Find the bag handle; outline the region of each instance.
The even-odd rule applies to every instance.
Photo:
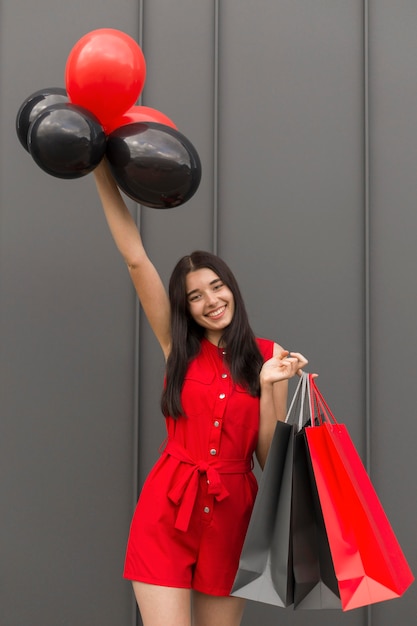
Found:
[[[317,414],[317,419],[320,425],[325,422],[333,424],[337,424],[338,423],[322,394],[316,385],[314,377],[310,373],[309,378],[309,385],[310,391],[309,395],[310,399],[310,408],[312,416],[311,425],[315,426],[315,419]]]
[[[309,401],[309,375],[303,372],[298,383],[286,415],[285,422],[291,424],[296,424],[299,432],[311,417],[311,405]]]

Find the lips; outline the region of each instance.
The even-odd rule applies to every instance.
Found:
[[[217,309],[206,314],[206,317],[213,319],[214,319],[221,316],[224,312],[226,308],[226,305],[223,305]]]

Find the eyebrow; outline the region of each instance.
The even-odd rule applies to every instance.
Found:
[[[221,278],[216,278],[209,283],[209,286],[213,286],[215,284],[219,282],[223,282]],[[197,293],[201,290],[199,289],[195,289],[193,290],[192,290],[185,295],[189,298],[192,294]]]

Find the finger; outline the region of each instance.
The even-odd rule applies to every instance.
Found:
[[[281,364],[285,365],[286,366],[292,367],[299,364],[299,359],[298,359],[295,357],[286,357],[280,360]]]
[[[299,360],[303,362],[308,362],[308,361],[304,355],[298,352],[292,352],[292,351],[289,353],[291,357],[297,358]]]
[[[277,354],[277,358],[279,359],[283,359],[287,357],[290,353],[288,350],[282,350],[278,356]]]

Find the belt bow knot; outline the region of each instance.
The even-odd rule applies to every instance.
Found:
[[[198,492],[200,474],[206,474],[209,494],[214,496],[217,501],[221,501],[228,497],[229,493],[223,483],[221,477],[221,473],[246,473],[252,470],[252,463],[250,459],[218,459],[212,463],[205,460],[195,461],[189,454],[183,446],[170,439],[164,451],[185,465],[182,472],[168,493],[168,497],[174,504],[179,506],[175,528],[182,531],[187,531]]]

